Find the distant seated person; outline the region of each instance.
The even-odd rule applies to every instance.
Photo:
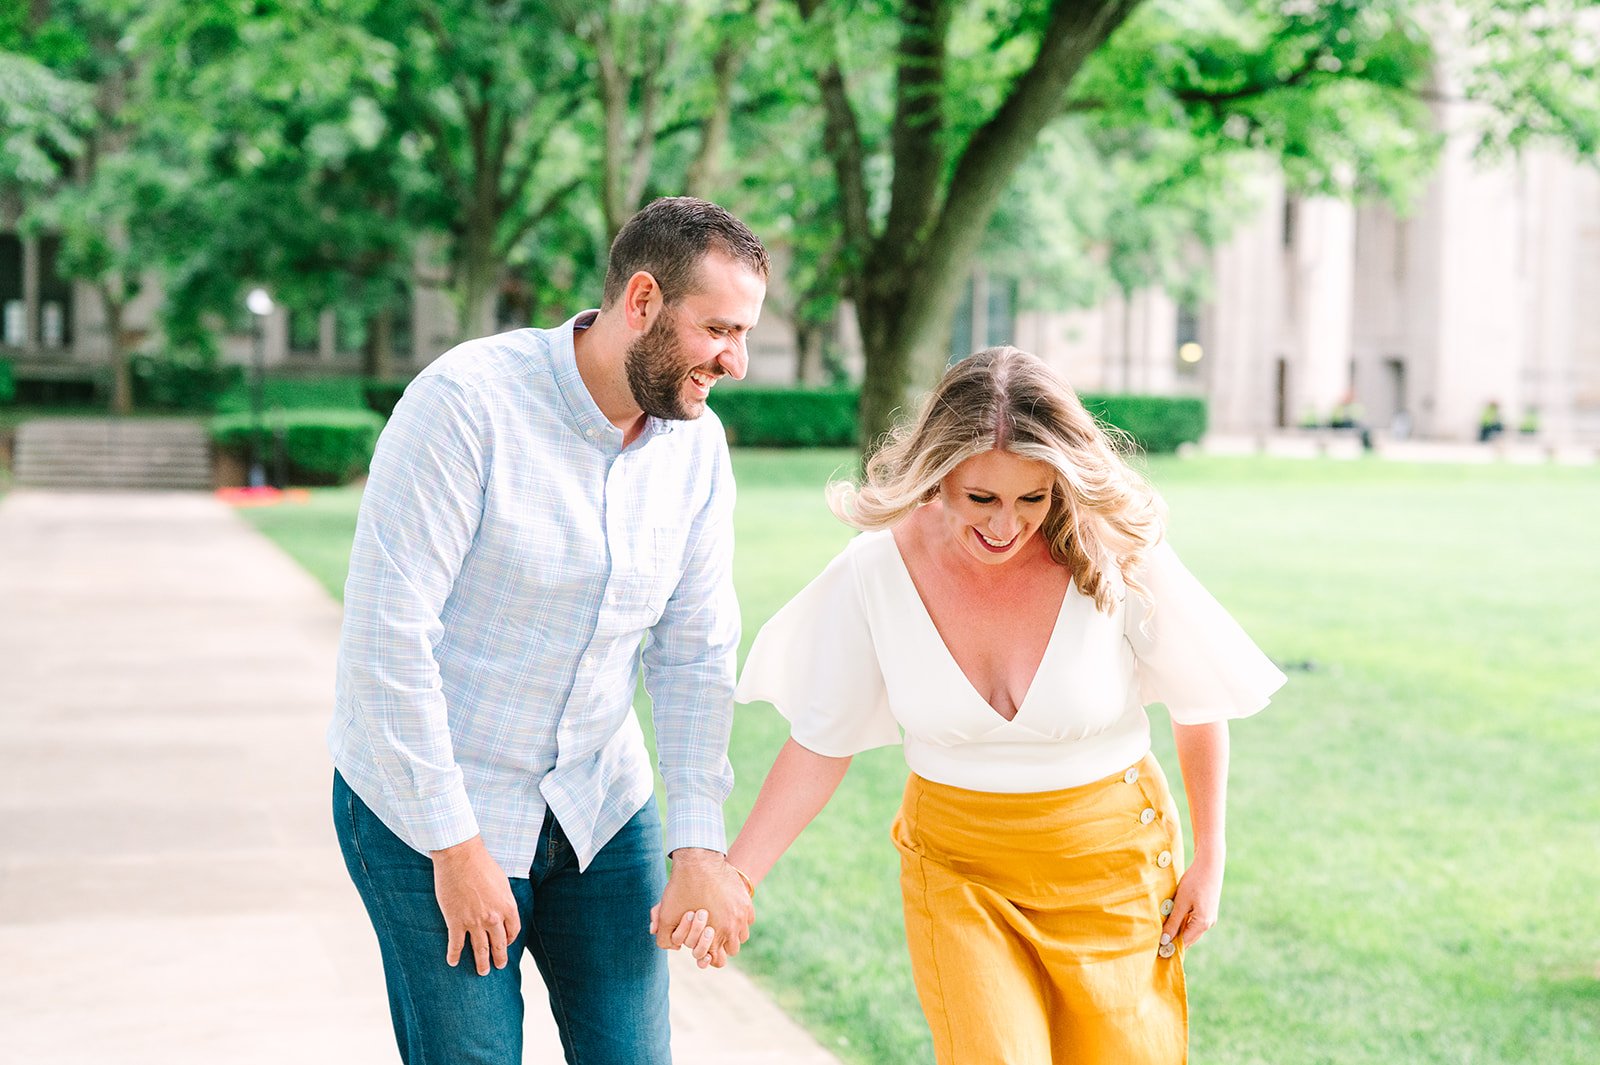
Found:
[[[1504,432],[1504,425],[1500,407],[1497,401],[1491,400],[1486,405],[1480,418],[1479,439],[1480,443],[1490,442]]]
[[[1356,401],[1353,393],[1347,392],[1333,409],[1330,419],[1329,426],[1334,429],[1355,429],[1361,425],[1363,414],[1363,407]]]
[[[1330,418],[1329,427],[1333,429],[1358,431],[1362,448],[1367,451],[1374,450],[1370,430],[1364,423],[1364,407],[1356,400],[1353,392],[1347,392],[1334,408]]]

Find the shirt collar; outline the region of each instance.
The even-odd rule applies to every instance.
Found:
[[[591,309],[578,313],[557,329],[552,346],[552,363],[558,389],[579,434],[597,445],[604,444],[616,449],[621,449],[622,433],[599,409],[577,369],[574,332],[591,326],[600,311]],[[647,415],[645,429],[630,447],[637,450],[658,436],[670,434],[674,423]]]

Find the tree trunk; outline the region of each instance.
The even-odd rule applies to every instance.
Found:
[[[795,330],[798,353],[796,379],[797,384],[804,387],[817,387],[827,384],[827,375],[824,357],[826,327],[817,323],[796,323]]]
[[[929,247],[930,254],[894,273],[878,272],[871,297],[857,301],[857,313],[866,361],[861,404],[861,440],[864,451],[870,452],[879,438],[893,425],[896,415],[910,418],[923,394],[936,382],[948,362],[951,332],[960,284],[965,278],[988,217],[987,212],[965,233],[957,233],[944,245]]]
[[[110,343],[109,359],[112,384],[110,407],[111,413],[121,416],[130,415],[133,410],[133,394],[131,372],[123,323],[125,306],[123,302],[112,298],[109,292],[103,287],[100,293],[104,302]]]
[[[460,318],[458,340],[466,340],[490,335],[497,331],[496,306],[498,291],[504,268],[494,246],[494,228],[492,222],[487,225],[473,225],[460,238],[455,288]]]
[[[958,286],[975,260],[982,236],[1001,196],[1047,123],[1060,113],[1062,97],[1086,60],[1142,0],[1054,0],[1032,66],[1016,79],[994,115],[972,135],[949,175],[929,172],[927,150],[937,142],[937,126],[925,117],[923,95],[897,91],[897,124],[893,152],[894,184],[890,220],[882,234],[872,236],[865,206],[867,189],[859,130],[836,56],[818,76],[828,122],[824,143],[838,173],[847,232],[860,255],[851,277],[867,359],[861,406],[861,440],[868,449],[888,427],[897,408],[909,409],[917,391],[931,383],[944,364]],[[896,77],[922,86],[931,70],[937,85],[944,86],[938,50],[927,49],[926,36],[943,34],[949,24],[936,4],[902,8],[903,35]],[[816,0],[800,3],[802,16],[810,20],[821,7]]]
[[[916,352],[902,314],[903,302],[894,302],[906,285],[900,281],[890,291],[872,299],[858,301],[857,309],[865,360],[865,370],[860,403],[860,443],[864,456],[876,450],[885,434],[899,417],[909,416],[926,381],[915,372]]]
[[[370,378],[385,380],[392,376],[394,357],[393,343],[394,335],[394,311],[385,307],[369,318],[363,354],[363,373]]]
[[[593,22],[591,42],[594,47],[599,75],[602,122],[601,155],[601,202],[608,246],[634,211],[630,199],[628,125],[631,79],[617,54],[612,22],[619,14],[614,0],[606,12]]]

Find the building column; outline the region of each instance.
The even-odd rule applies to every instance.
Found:
[[[1214,253],[1212,296],[1200,310],[1199,329],[1204,356],[1199,368],[1209,397],[1211,430],[1221,433],[1266,433],[1278,427],[1279,401],[1277,390],[1279,359],[1289,359],[1285,343],[1286,288],[1283,222],[1285,197],[1281,175],[1265,168],[1254,179],[1261,205],[1257,213]],[[1284,396],[1284,424],[1293,425],[1299,414],[1290,395]]]
[[[1297,381],[1290,381],[1292,417],[1298,418],[1308,408],[1324,419],[1350,389],[1350,363],[1352,356],[1352,314],[1355,225],[1355,210],[1349,202],[1330,198],[1311,198],[1296,203],[1291,264],[1295,303],[1294,326],[1299,354]]]

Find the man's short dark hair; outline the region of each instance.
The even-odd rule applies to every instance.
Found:
[[[667,305],[697,290],[701,260],[708,252],[717,251],[746,266],[764,280],[769,277],[770,261],[764,246],[745,224],[714,203],[691,197],[658,198],[638,212],[623,227],[611,245],[601,306],[609,307],[620,298],[629,278],[641,270],[653,275]]]

